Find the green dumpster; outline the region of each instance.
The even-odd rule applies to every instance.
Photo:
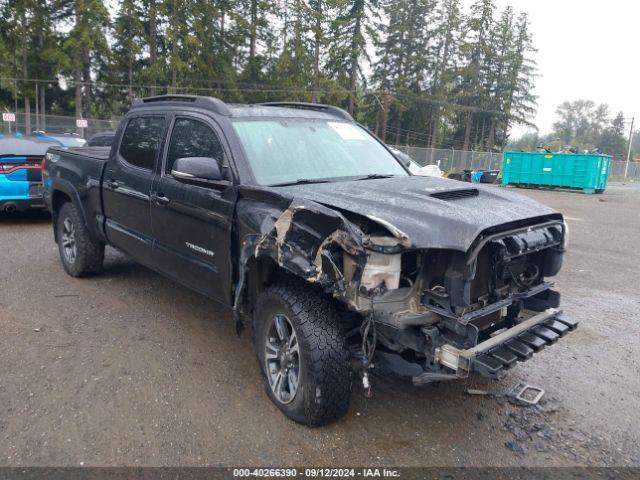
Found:
[[[586,193],[602,193],[606,189],[610,168],[611,156],[598,154],[548,153],[506,151],[503,156],[502,179],[502,185],[531,186],[544,186],[580,189]]]

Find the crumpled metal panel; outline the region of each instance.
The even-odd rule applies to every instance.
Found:
[[[335,264],[329,253],[330,247],[337,247],[355,257],[360,257],[363,264],[366,258],[363,245],[364,235],[359,229],[338,212],[330,208],[302,198],[294,198],[287,204],[271,192],[260,189],[245,188],[239,193],[242,198],[238,203],[237,214],[241,224],[253,230],[241,238],[239,265],[239,279],[236,285],[234,309],[237,316],[240,302],[246,285],[247,265],[252,256],[257,259],[268,257],[275,261],[282,268],[311,283],[315,283],[331,291],[344,291],[343,273]]]

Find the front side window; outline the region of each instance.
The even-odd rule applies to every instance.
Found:
[[[233,124],[242,144],[257,182],[263,185],[274,185],[301,180],[335,180],[372,175],[391,175],[404,176],[409,175],[396,159],[378,142],[363,129],[355,124],[339,121],[296,118],[284,119],[235,120]]]
[[[154,164],[164,131],[165,121],[164,117],[154,116],[147,117],[137,117],[130,120],[126,128],[120,145],[119,152],[120,156],[128,163],[134,166],[149,170],[153,170]]]
[[[206,124],[198,120],[186,118],[178,118],[175,123],[170,141],[165,169],[165,173],[170,173],[175,162],[178,158],[193,157],[206,157],[216,159],[222,167],[224,155],[220,140],[214,130]]]

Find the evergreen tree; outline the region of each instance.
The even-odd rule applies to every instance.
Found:
[[[142,81],[146,84],[150,84],[149,95],[156,95],[157,91],[156,85],[163,75],[163,67],[158,60],[160,40],[159,31],[161,27],[160,9],[162,0],[141,0],[141,11],[143,14],[140,19],[144,28],[144,37],[145,43],[148,49],[148,58],[145,63],[142,73]]]
[[[188,65],[186,61],[186,55],[187,45],[189,41],[190,21],[189,13],[192,13],[189,0],[165,0],[163,4],[163,14],[167,20],[167,24],[165,34],[166,47],[165,60],[170,79],[170,93],[177,93],[178,76],[182,77],[188,73]]]
[[[48,80],[56,75],[63,60],[58,52],[59,38],[55,31],[56,6],[52,0],[6,0],[0,3],[0,12],[2,16],[0,23],[0,56],[3,74],[15,78],[23,78],[21,82],[3,81],[3,90],[8,93],[7,100],[21,98],[25,113],[25,130],[29,133],[32,129],[32,108],[38,114],[35,118],[35,129],[46,129],[45,115],[47,110],[47,92],[52,91]]]
[[[435,0],[418,0],[413,2],[400,2],[387,1],[382,4],[383,17],[388,18],[388,22],[381,27],[382,37],[377,43],[379,60],[374,66],[373,83],[382,91],[383,98],[381,126],[381,134],[385,139],[389,110],[396,126],[396,143],[399,143],[401,130],[418,128],[425,123],[424,108],[415,105],[415,99],[425,90],[427,73],[432,65],[430,61],[430,43],[432,32],[428,27],[435,8]],[[395,100],[390,104],[388,97],[389,91]],[[403,117],[404,112],[410,113]]]
[[[514,56],[513,42],[514,38],[514,15],[511,7],[506,7],[489,36],[489,43],[492,53],[490,57],[491,63],[486,66],[487,75],[485,83],[482,87],[486,111],[481,114],[482,122],[482,134],[479,146],[491,151],[495,141],[497,131],[504,117],[508,116],[507,105],[507,99],[514,88],[513,81],[508,75],[511,64],[518,61]]]
[[[93,88],[92,71],[104,65],[104,61],[109,55],[109,47],[106,37],[106,32],[110,22],[109,14],[103,0],[76,0],[68,3],[73,20],[73,27],[64,42],[63,47],[66,57],[67,70],[72,73],[75,90],[75,112],[77,118],[92,116]]]
[[[287,96],[293,100],[299,100],[306,101],[311,100],[306,92],[313,90],[314,76],[313,31],[315,24],[313,12],[303,0],[283,0],[283,11],[288,13],[284,20],[282,51],[276,65],[275,75],[279,80],[278,84],[288,90]]]
[[[7,108],[18,96],[22,109],[31,113],[37,98],[36,112],[76,110],[78,116],[123,114],[135,96],[172,92],[186,92],[217,95],[228,101],[305,100],[342,105],[364,122],[374,126],[385,141],[461,148],[489,148],[504,146],[513,123],[528,124],[535,111],[536,98],[532,93],[536,71],[527,15],[516,16],[508,7],[496,19],[493,0],[476,0],[466,16],[460,9],[460,0],[215,0],[112,0],[114,21],[111,27],[105,0],[0,0],[0,70],[4,79],[0,84],[0,106]],[[606,110],[584,105],[589,114],[577,124],[568,119],[569,138],[605,138],[613,132]],[[43,115],[36,116],[36,127],[44,128]],[[57,84],[56,78],[62,77],[73,90]],[[376,49],[372,65],[368,54]]]
[[[269,62],[269,54],[273,52],[276,34],[272,22],[277,4],[263,0],[240,0],[238,7],[241,14],[238,19],[238,27],[241,33],[239,37],[245,37],[247,41],[240,44],[241,50],[244,54],[243,69],[241,76],[242,81],[253,85],[267,81],[267,71],[271,66]]]
[[[434,35],[433,63],[430,90],[430,94],[434,102],[431,121],[431,132],[429,138],[429,145],[433,147],[437,146],[442,125],[441,118],[448,114],[446,102],[451,95],[452,88],[456,77],[456,70],[459,63],[460,45],[460,40],[463,34],[461,30],[462,24],[462,18],[459,0],[443,0],[436,10]]]
[[[465,23],[465,29],[467,33],[467,39],[461,44],[462,53],[464,57],[464,63],[459,72],[460,82],[455,94],[461,104],[469,108],[460,111],[458,118],[459,129],[463,131],[462,149],[467,150],[472,146],[477,146],[480,132],[478,126],[482,119],[476,112],[481,111],[486,104],[486,100],[483,96],[487,89],[488,72],[493,60],[493,55],[489,39],[494,25],[493,14],[495,7],[492,0],[479,0],[471,6],[471,12]]]
[[[535,114],[537,98],[533,93],[534,84],[537,73],[537,65],[531,57],[535,52],[532,42],[527,15],[522,13],[518,18],[515,27],[515,31],[511,57],[507,71],[507,81],[510,86],[504,93],[504,107],[506,114],[501,120],[501,126],[503,134],[499,144],[503,145],[506,143],[509,126],[513,122],[523,125],[533,126],[529,120]]]
[[[127,101],[123,102],[119,96],[114,101],[119,103],[111,104],[111,110],[119,111],[124,109],[134,101],[135,93],[133,85],[140,81],[140,70],[141,56],[144,48],[145,34],[141,11],[141,5],[135,0],[122,0],[119,11],[114,22],[114,33],[113,60],[110,70],[112,74],[106,77],[114,83],[127,84]]]
[[[317,102],[319,98],[319,93],[320,85],[323,79],[323,75],[321,74],[322,58],[321,54],[325,44],[328,6],[324,0],[310,0],[309,4],[312,26],[313,38],[312,42],[313,46],[313,69],[312,102]]]
[[[204,88],[211,87],[229,89],[235,87],[236,73],[233,63],[236,50],[234,32],[228,30],[230,13],[236,5],[233,1],[214,2],[210,0],[195,0],[193,10],[199,14],[192,16],[192,39],[188,45],[187,57],[189,68],[187,81],[195,87]],[[232,100],[237,100],[240,98],[235,96]]]
[[[375,40],[377,36],[374,25],[379,13],[378,8],[378,0],[332,0],[331,4],[336,10],[336,17],[331,26],[331,38],[328,48],[330,53],[327,67],[329,75],[349,92],[347,107],[349,113],[354,114],[356,106],[357,91],[359,82],[364,83],[363,62],[369,60],[367,45],[369,40]]]

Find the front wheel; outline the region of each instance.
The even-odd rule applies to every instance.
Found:
[[[319,426],[340,418],[347,412],[350,402],[352,372],[344,339],[338,325],[339,317],[329,299],[306,285],[296,285],[291,282],[272,285],[259,296],[254,312],[254,342],[258,358],[265,380],[265,388],[270,399],[286,416],[297,422],[310,426]]]
[[[72,203],[68,202],[61,207],[57,216],[57,237],[60,257],[63,267],[68,274],[75,277],[79,277],[100,272],[102,270],[105,245],[91,239],[78,208]]]

